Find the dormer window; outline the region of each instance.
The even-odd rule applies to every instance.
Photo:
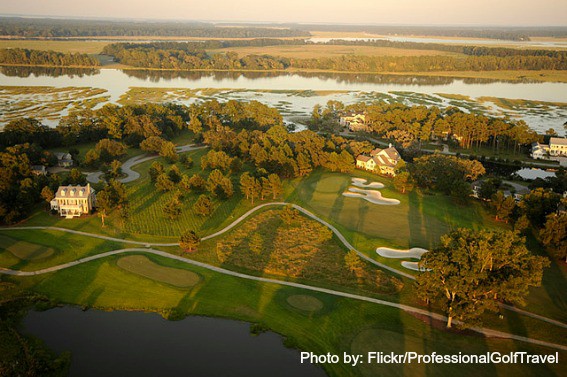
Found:
[[[65,196],[66,194],[66,190],[61,190],[61,196]]]

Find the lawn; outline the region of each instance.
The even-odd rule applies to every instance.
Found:
[[[126,271],[148,278],[148,279],[172,285],[176,287],[185,288],[193,287],[195,285],[199,283],[200,279],[199,275],[187,270],[162,266],[153,262],[145,256],[139,255],[129,255],[121,258],[117,261],[117,265]]]
[[[423,353],[453,354],[458,352],[479,354],[489,351],[509,352],[516,351],[545,354],[556,352],[549,349],[506,340],[485,338],[474,335],[448,333],[402,311],[382,306],[273,284],[261,283],[218,274],[210,271],[154,256],[147,257],[156,265],[190,271],[202,277],[201,282],[190,288],[180,288],[158,282],[123,270],[117,265],[121,257],[117,256],[92,262],[52,274],[27,278],[9,278],[22,286],[48,296],[58,302],[109,310],[125,309],[130,310],[156,311],[169,318],[180,318],[186,315],[200,315],[224,317],[259,323],[287,337],[286,345],[322,354],[347,352],[364,354],[371,351],[412,351]],[[386,369],[377,363],[353,367],[340,363],[324,367],[331,376],[417,375],[449,375],[457,373],[462,376],[561,375],[565,373],[565,363],[540,366],[534,364],[478,365],[394,365]],[[297,299],[298,295],[308,295],[316,300]],[[524,317],[516,318],[518,324],[523,324]],[[567,356],[566,352],[560,352],[560,360]],[[306,310],[307,306],[312,309],[315,302],[317,310]]]
[[[369,253],[379,246],[389,246],[401,248],[417,247],[430,248],[439,241],[440,236],[458,227],[466,227],[475,229],[498,228],[506,227],[502,224],[494,222],[489,215],[479,203],[473,201],[465,205],[456,204],[451,198],[438,194],[425,194],[414,191],[407,194],[401,194],[394,189],[391,179],[380,177],[358,170],[350,174],[333,173],[317,170],[306,178],[293,180],[290,184],[286,193],[288,200],[301,205],[337,226],[357,248]],[[391,206],[377,205],[361,199],[342,196],[351,183],[351,177],[360,177],[383,183],[386,187],[380,190],[384,197],[398,199],[401,204]]]
[[[122,243],[104,240],[53,230],[39,230],[28,229],[24,230],[1,230],[0,235],[0,267],[26,271],[33,271],[73,261],[83,257],[128,247]]]

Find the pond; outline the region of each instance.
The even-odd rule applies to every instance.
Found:
[[[71,351],[72,357],[70,376],[190,376],[194,377],[205,376],[298,376],[325,376],[323,370],[313,365],[300,363],[299,351],[284,347],[281,336],[271,332],[252,337],[248,323],[225,319],[202,317],[189,317],[179,321],[167,321],[157,314],[151,313],[117,311],[107,312],[92,310],[85,311],[72,307],[64,307],[41,312],[30,311],[23,321],[25,331],[43,340],[49,347],[57,352]]]

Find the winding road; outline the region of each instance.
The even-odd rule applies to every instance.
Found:
[[[0,268],[0,274],[23,276],[39,275],[67,268],[111,255],[135,251],[147,252],[188,263],[222,273],[228,271],[230,275],[248,278],[254,280],[270,282],[280,284],[279,280],[260,278],[250,275],[241,274],[203,263],[181,257],[162,251],[151,249],[151,247],[175,247],[180,245],[176,242],[172,243],[164,243],[133,241],[70,229],[48,226],[21,226],[19,227],[2,227],[0,231],[35,229],[36,230],[53,230],[81,235],[87,237],[99,238],[104,240],[136,245],[145,247],[144,249],[140,248],[121,249],[104,253],[36,271],[19,271]],[[298,205],[284,202],[272,202],[259,205],[251,209],[222,229],[217,232],[201,238],[202,241],[217,237],[231,230],[255,212],[270,206],[283,206],[290,205],[307,216],[329,228],[348,250],[353,250],[363,259],[379,267],[409,279],[415,280],[415,276],[404,272],[374,260],[351,245],[338,229],[313,213]],[[565,323],[505,304],[501,304],[502,308],[563,328],[567,328]],[[369,302],[383,303],[405,310],[412,307],[381,300]],[[321,288],[311,287],[306,285],[287,282],[280,282],[284,285],[313,288],[318,291],[327,292]],[[337,295],[345,297],[357,296],[333,290]],[[421,314],[430,313],[421,309],[413,308]]]
[[[135,156],[125,161],[121,168],[123,172],[126,176],[118,180],[123,183],[127,183],[132,182],[140,178],[140,174],[132,169],[135,165],[161,157],[158,155],[153,155],[144,154]],[[193,144],[181,146],[176,147],[177,152],[180,153],[199,149],[206,148],[206,146],[197,146]],[[97,171],[88,174],[86,178],[88,182],[93,183],[98,183],[101,179],[103,172]]]

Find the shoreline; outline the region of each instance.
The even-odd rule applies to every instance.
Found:
[[[9,64],[1,63],[0,67],[44,68],[63,69],[81,69],[90,70],[95,69],[99,70],[106,69],[110,70],[133,71],[170,72],[197,73],[210,73],[219,72],[242,73],[266,73],[289,74],[311,73],[316,74],[337,74],[393,76],[445,77],[459,79],[479,79],[500,80],[521,82],[524,80],[529,80],[538,82],[567,83],[567,70],[513,70],[491,71],[418,71],[414,72],[396,71],[347,71],[304,69],[257,70],[211,69],[197,69],[189,70],[162,68],[152,68],[125,66],[113,67],[108,65],[94,66],[69,66],[35,65]]]

